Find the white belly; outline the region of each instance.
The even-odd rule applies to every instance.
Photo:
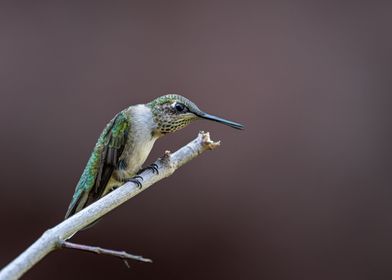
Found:
[[[140,139],[143,140],[142,142],[138,141],[133,147],[131,152],[130,150],[127,156],[127,169],[123,171],[116,171],[124,174],[119,175],[122,177],[127,177],[134,176],[142,167],[142,166],[146,160],[151,150],[156,139],[154,138],[150,138],[152,139]]]

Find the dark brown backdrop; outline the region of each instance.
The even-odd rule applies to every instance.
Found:
[[[151,265],[132,263],[129,270],[117,259],[63,250],[52,253],[26,275],[25,279],[371,279],[388,279],[392,278],[391,165],[391,46],[391,5],[356,1],[220,1],[74,1],[3,1],[0,5],[0,137],[1,171],[0,223],[1,227],[0,267],[9,262],[30,244],[47,228],[59,222],[63,217],[75,186],[100,131],[116,112],[131,104],[143,103],[168,92],[179,92],[193,100],[206,111],[244,123],[247,130],[240,132],[214,123],[200,122],[159,142],[149,160],[153,160],[166,149],[174,150],[191,140],[199,130],[211,130],[213,138],[222,140],[221,148],[197,158],[168,179],[156,185],[109,215],[95,227],[76,236],[75,241],[127,250],[153,258],[155,263]]]

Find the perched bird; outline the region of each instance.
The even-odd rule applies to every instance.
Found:
[[[186,126],[196,119],[206,119],[222,123],[237,129],[242,129],[243,125],[205,113],[200,110],[194,103],[182,96],[173,94],[169,94],[157,98],[150,103],[131,106],[118,113],[106,126],[99,138],[85,168],[77,185],[65,218],[69,217],[128,181],[134,181],[137,174],[141,169],[156,140],[168,133],[174,132]]]

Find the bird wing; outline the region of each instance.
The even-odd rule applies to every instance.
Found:
[[[100,198],[115,168],[117,168],[119,163],[119,159],[125,147],[128,137],[130,126],[128,116],[123,110],[111,120],[101,134],[83,173],[77,185],[72,199],[65,217],[68,218],[88,205]]]

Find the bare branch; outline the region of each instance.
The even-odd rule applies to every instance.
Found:
[[[124,261],[129,268],[129,264],[125,261],[130,260],[136,260],[138,261],[152,263],[152,260],[141,256],[130,254],[124,251],[120,251],[101,248],[96,246],[92,246],[74,243],[73,243],[66,241],[60,241],[60,244],[62,248],[72,249],[99,254],[113,256],[119,258]]]
[[[160,180],[169,176],[177,169],[203,152],[217,147],[221,143],[211,141],[208,133],[200,132],[196,139],[192,141],[172,154],[166,151],[164,156],[155,162],[159,170],[159,174],[154,174],[152,170],[146,170],[139,175],[143,178],[143,187],[139,189],[135,183],[129,182],[92,204],[56,226],[48,230],[36,241],[20,255],[14,260],[0,271],[0,280],[18,279],[26,272],[49,253],[56,249],[62,248],[63,241],[67,240],[75,233],[98,219]]]

